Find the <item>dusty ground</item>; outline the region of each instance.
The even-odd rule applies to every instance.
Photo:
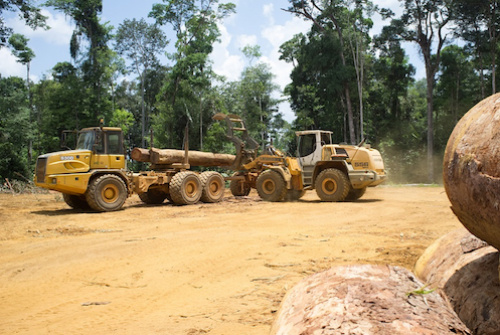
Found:
[[[387,263],[411,268],[422,251],[438,237],[461,225],[450,211],[444,188],[439,187],[379,187],[369,190],[361,200],[354,203],[320,203],[314,191],[309,191],[301,201],[290,203],[268,203],[259,201],[255,193],[244,199],[238,199],[228,196],[224,202],[180,207],[167,204],[156,206],[144,206],[137,197],[128,198],[124,210],[112,213],[80,213],[69,209],[58,194],[32,195],[0,194],[0,334],[181,334],[267,334],[284,293],[301,279],[311,274],[336,265],[354,263]]]

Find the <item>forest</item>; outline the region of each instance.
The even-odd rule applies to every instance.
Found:
[[[448,138],[458,120],[473,106],[484,98],[497,92],[496,60],[499,53],[500,22],[497,17],[499,2],[495,0],[399,0],[404,13],[397,17],[390,8],[377,7],[369,0],[289,0],[286,13],[310,21],[310,30],[305,34],[298,34],[280,46],[280,59],[293,65],[289,83],[284,92],[295,115],[293,122],[287,122],[278,108],[281,101],[275,97],[278,89],[269,65],[258,61],[261,54],[259,45],[248,45],[241,50],[250,61],[237,81],[232,82],[214,73],[209,57],[220,36],[218,24],[236,12],[236,5],[215,0],[159,0],[151,8],[148,20],[126,19],[117,28],[101,21],[103,0],[48,0],[40,4],[33,0],[8,0],[0,2],[0,48],[9,48],[20,63],[26,66],[26,78],[0,76],[0,184],[5,180],[31,180],[38,155],[61,150],[60,138],[62,131],[94,126],[103,118],[107,126],[122,127],[126,140],[126,148],[149,147],[151,131],[154,135],[154,147],[181,148],[187,124],[189,131],[189,149],[230,153],[235,148],[226,140],[224,126],[211,118],[216,113],[234,113],[243,117],[251,134],[264,148],[270,144],[294,156],[296,147],[295,130],[324,129],[333,131],[334,142],[356,144],[364,139],[381,152],[392,183],[441,183],[442,158]],[[72,61],[58,63],[51,70],[51,75],[34,82],[30,80],[30,63],[35,57],[28,40],[5,23],[5,12],[18,12],[31,28],[48,29],[42,7],[49,7],[72,18],[75,26],[68,51]],[[425,65],[425,79],[415,80],[415,70],[401,44],[405,42],[413,43],[418,49]],[[386,23],[380,35],[370,36],[375,13],[382,16]],[[160,55],[167,54],[168,63],[162,64]],[[118,80],[126,74],[135,80]]]

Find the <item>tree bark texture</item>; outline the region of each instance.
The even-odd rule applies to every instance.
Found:
[[[131,153],[131,158],[135,161],[152,163],[158,165],[166,165],[176,163],[183,163],[185,153],[184,150],[166,149],[160,149],[154,148],[150,150],[142,148],[134,148]],[[202,166],[206,167],[225,166],[231,166],[236,157],[235,155],[204,152],[196,151],[188,151],[188,161],[191,166]]]
[[[424,285],[409,270],[399,267],[376,265],[353,265],[334,268],[324,272],[315,274],[303,280],[288,292],[282,304],[270,334],[281,335],[369,334],[470,334],[468,330],[437,292],[422,294],[417,293]]]
[[[496,94],[482,101],[470,110],[457,124],[449,139],[445,153],[443,171],[444,185],[453,211],[461,222],[470,232],[500,250],[500,217],[499,213],[500,207],[500,94]]]
[[[443,291],[460,318],[474,334],[493,334],[500,329],[500,284],[498,272],[499,254],[497,250],[471,234],[466,229],[461,228],[444,236],[431,245],[417,261],[415,272],[420,279],[428,283],[430,287],[436,288]]]

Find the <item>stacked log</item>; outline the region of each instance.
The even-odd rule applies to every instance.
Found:
[[[177,163],[183,163],[185,154],[185,150],[165,149],[160,149],[154,148],[150,149],[138,148],[134,148],[131,153],[131,158],[136,161],[150,163],[157,165],[167,165]],[[231,166],[235,159],[235,155],[214,153],[195,151],[188,151],[188,161],[191,166],[195,166],[214,167],[218,166],[223,167]]]
[[[302,281],[288,292],[281,306],[272,330],[271,334],[284,335],[369,334],[471,334],[466,326],[462,323],[437,292],[426,291],[423,284],[408,270],[398,267],[375,265],[355,265],[338,267],[311,276]]]
[[[444,158],[443,175],[445,188],[454,212],[463,225],[472,233],[500,250],[500,108],[500,94],[496,94],[484,100],[471,109],[457,124],[448,142]]]
[[[453,308],[461,319],[474,334],[493,334],[500,329],[500,285],[497,268],[499,261],[499,254],[497,250],[469,233],[466,229],[461,228],[444,236],[431,245],[418,260],[415,269],[416,275],[430,286],[441,290],[445,293]]]

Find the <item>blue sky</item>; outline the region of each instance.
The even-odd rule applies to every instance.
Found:
[[[262,56],[260,62],[268,63],[275,76],[275,82],[283,89],[288,82],[291,69],[291,65],[279,60],[279,46],[299,32],[305,32],[309,30],[311,24],[280,9],[288,7],[288,0],[233,0],[237,7],[237,13],[228,18],[220,25],[221,41],[215,45],[212,57],[214,71],[230,80],[238,80],[247,63],[240,49],[246,45],[257,45],[261,46]],[[60,61],[70,61],[69,50],[69,42],[74,26],[70,18],[61,13],[48,8],[43,8],[44,15],[48,16],[48,24],[52,29],[45,31],[40,29],[33,31],[17,19],[16,15],[7,16],[7,24],[30,39],[29,45],[35,52],[36,56],[31,65],[31,78],[36,81],[45,75],[49,76],[51,68]],[[146,18],[154,3],[158,3],[162,0],[103,0],[103,8],[102,19],[116,28],[124,19],[141,18]],[[0,72],[2,76],[16,76],[26,77],[25,67],[18,63],[7,48],[1,48],[0,53]],[[410,56],[410,60],[418,69],[416,77],[420,78],[424,77],[422,62],[415,45],[406,45],[407,52]],[[399,12],[399,2],[395,0],[378,0],[374,2]],[[289,121],[293,120],[294,116],[286,103],[280,106],[280,111],[284,112],[285,118]],[[375,18],[375,25],[372,33],[377,34],[383,25],[379,19]],[[173,40],[173,34],[167,31],[168,39]]]

